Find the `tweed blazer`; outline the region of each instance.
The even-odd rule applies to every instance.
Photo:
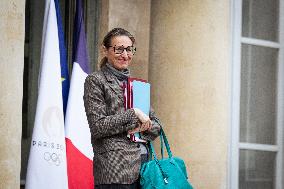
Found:
[[[84,86],[84,105],[91,134],[91,138],[94,154],[93,162],[94,166],[94,177],[96,185],[103,184],[109,184],[113,183],[128,184],[134,183],[138,179],[141,161],[140,150],[138,143],[131,142],[127,136],[127,131],[136,128],[139,121],[133,109],[125,110],[124,103],[123,89],[120,86],[115,76],[104,66],[102,69],[91,74],[86,78]],[[150,112],[150,117],[153,126],[151,131],[147,131],[142,134],[142,138],[149,141],[153,140],[158,136],[160,128],[155,120],[157,119],[152,109]]]

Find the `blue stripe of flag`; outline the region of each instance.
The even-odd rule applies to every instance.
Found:
[[[73,62],[74,62],[78,63],[84,72],[88,74],[90,73],[89,59],[88,54],[87,47],[85,30],[83,18],[83,13],[81,0],[77,0],[76,3],[76,12],[75,16],[74,25],[73,48],[74,51],[73,56]]]
[[[68,70],[67,55],[65,44],[63,27],[62,25],[62,21],[60,11],[59,0],[54,0],[56,9],[57,20],[58,30],[59,43],[60,53],[61,74],[62,80],[62,89],[63,107],[64,115],[65,115],[68,98],[69,88],[70,83]]]

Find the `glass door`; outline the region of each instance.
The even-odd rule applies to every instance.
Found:
[[[281,189],[282,168],[282,133],[283,123],[282,119],[283,115],[283,94],[282,90],[283,82],[282,50],[283,43],[280,34],[282,25],[280,4],[283,4],[282,0],[236,0],[234,3],[234,24],[233,28],[234,32],[233,49],[233,79],[232,134],[232,145],[231,188],[237,189]]]

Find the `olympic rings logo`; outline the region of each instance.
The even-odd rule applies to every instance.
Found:
[[[53,165],[59,166],[61,162],[61,154],[53,153],[45,152],[44,155],[44,160],[45,160],[50,164],[55,164]]]

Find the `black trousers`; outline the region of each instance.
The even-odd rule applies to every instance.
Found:
[[[132,184],[107,184],[95,185],[95,189],[140,189],[140,185],[139,180]],[[148,155],[146,154],[142,154],[141,157],[141,165],[146,162],[148,161]]]
[[[96,184],[95,189],[140,189],[140,186],[138,181],[132,184],[107,184],[97,185]]]

